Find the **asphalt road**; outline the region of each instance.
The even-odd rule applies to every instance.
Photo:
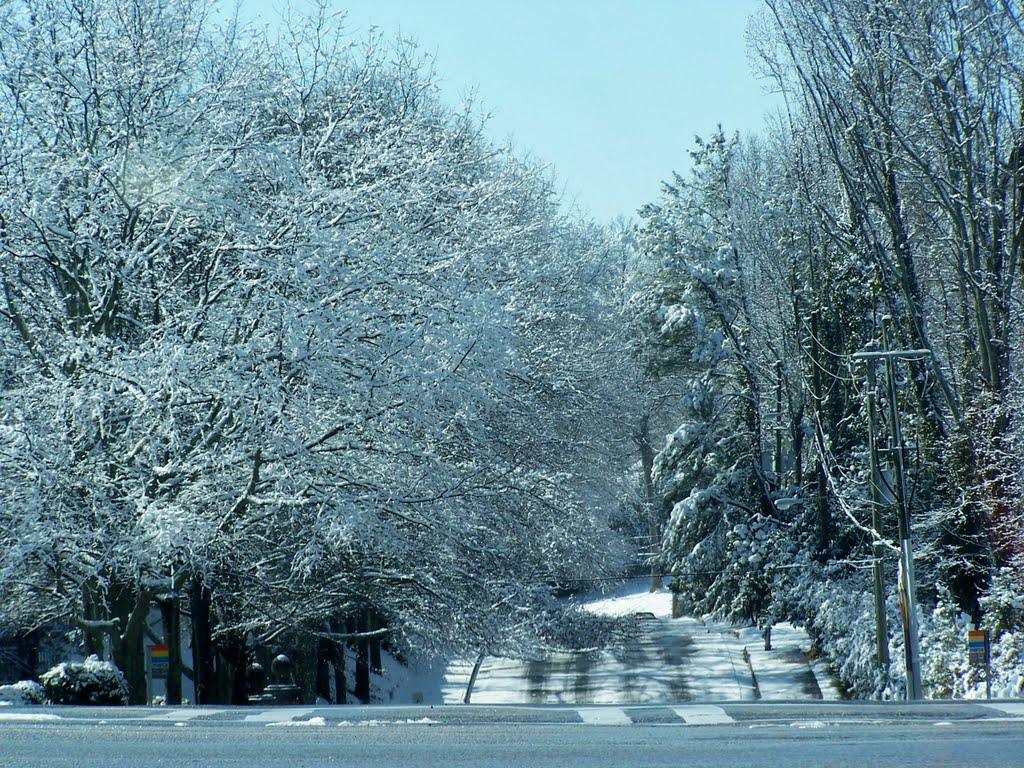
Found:
[[[625,704],[649,704],[661,695],[665,701],[687,701],[693,698],[688,682],[693,653],[691,638],[683,634],[666,631],[666,622],[654,619],[636,636],[625,639],[611,651],[559,655],[544,659],[530,661],[528,665],[528,696],[532,703],[570,702],[577,704],[592,704],[608,686],[608,661],[613,661],[622,671],[612,672],[618,702]],[[653,677],[657,677],[657,686],[651,685]]]
[[[242,766],[249,768],[301,768],[305,766],[385,766],[389,768],[423,768],[430,766],[601,768],[615,766],[673,766],[730,768],[741,766],[840,768],[870,768],[874,766],[1018,766],[1024,755],[1024,703],[1001,704],[1002,709],[963,703],[925,703],[912,705],[842,703],[681,705],[660,707],[350,707],[278,709],[172,709],[0,708],[0,767],[5,768],[211,768]]]

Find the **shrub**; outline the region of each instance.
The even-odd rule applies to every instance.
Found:
[[[128,700],[128,688],[126,680],[120,670],[110,662],[102,662],[94,655],[79,663],[63,663],[51,669],[40,678],[47,700],[54,704],[91,705],[126,705]]]
[[[13,684],[0,686],[0,703],[20,705],[33,704],[41,704],[45,702],[45,695],[42,687],[39,683],[32,681],[21,681]]]

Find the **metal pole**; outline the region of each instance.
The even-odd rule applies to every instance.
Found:
[[[985,648],[984,646],[986,674],[986,699],[991,700],[992,696],[991,687],[991,656],[990,631],[986,629],[984,636]]]

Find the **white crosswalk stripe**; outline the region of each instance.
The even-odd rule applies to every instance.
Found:
[[[622,709],[611,707],[580,708],[577,711],[584,724],[589,725],[612,725],[616,726],[627,725],[632,725],[633,721],[629,717]]]
[[[1024,718],[1024,702],[1007,702],[1003,703],[985,703],[981,705],[999,711],[1005,714],[1020,718]]]
[[[673,708],[673,711],[689,725],[704,725],[732,723],[736,721],[731,717],[720,707],[712,705],[687,705]]]
[[[277,722],[293,720],[310,714],[316,711],[312,708],[300,708],[281,707],[270,710],[264,711],[254,714],[248,715],[244,717],[244,722]]]
[[[162,721],[179,722],[186,721],[201,717],[215,715],[224,713],[228,711],[223,709],[195,708],[177,708],[168,711],[146,716],[144,719],[148,721]]]

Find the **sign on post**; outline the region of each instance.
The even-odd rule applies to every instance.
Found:
[[[163,645],[153,644],[150,648],[151,675],[153,679],[166,679],[168,676],[169,660],[169,649],[167,645]]]
[[[973,666],[986,666],[989,662],[989,639],[987,630],[968,630],[968,641],[969,663]]]
[[[990,641],[988,630],[969,629],[968,634],[968,645],[969,663],[973,666],[984,666],[986,671],[986,698],[991,699]]]

